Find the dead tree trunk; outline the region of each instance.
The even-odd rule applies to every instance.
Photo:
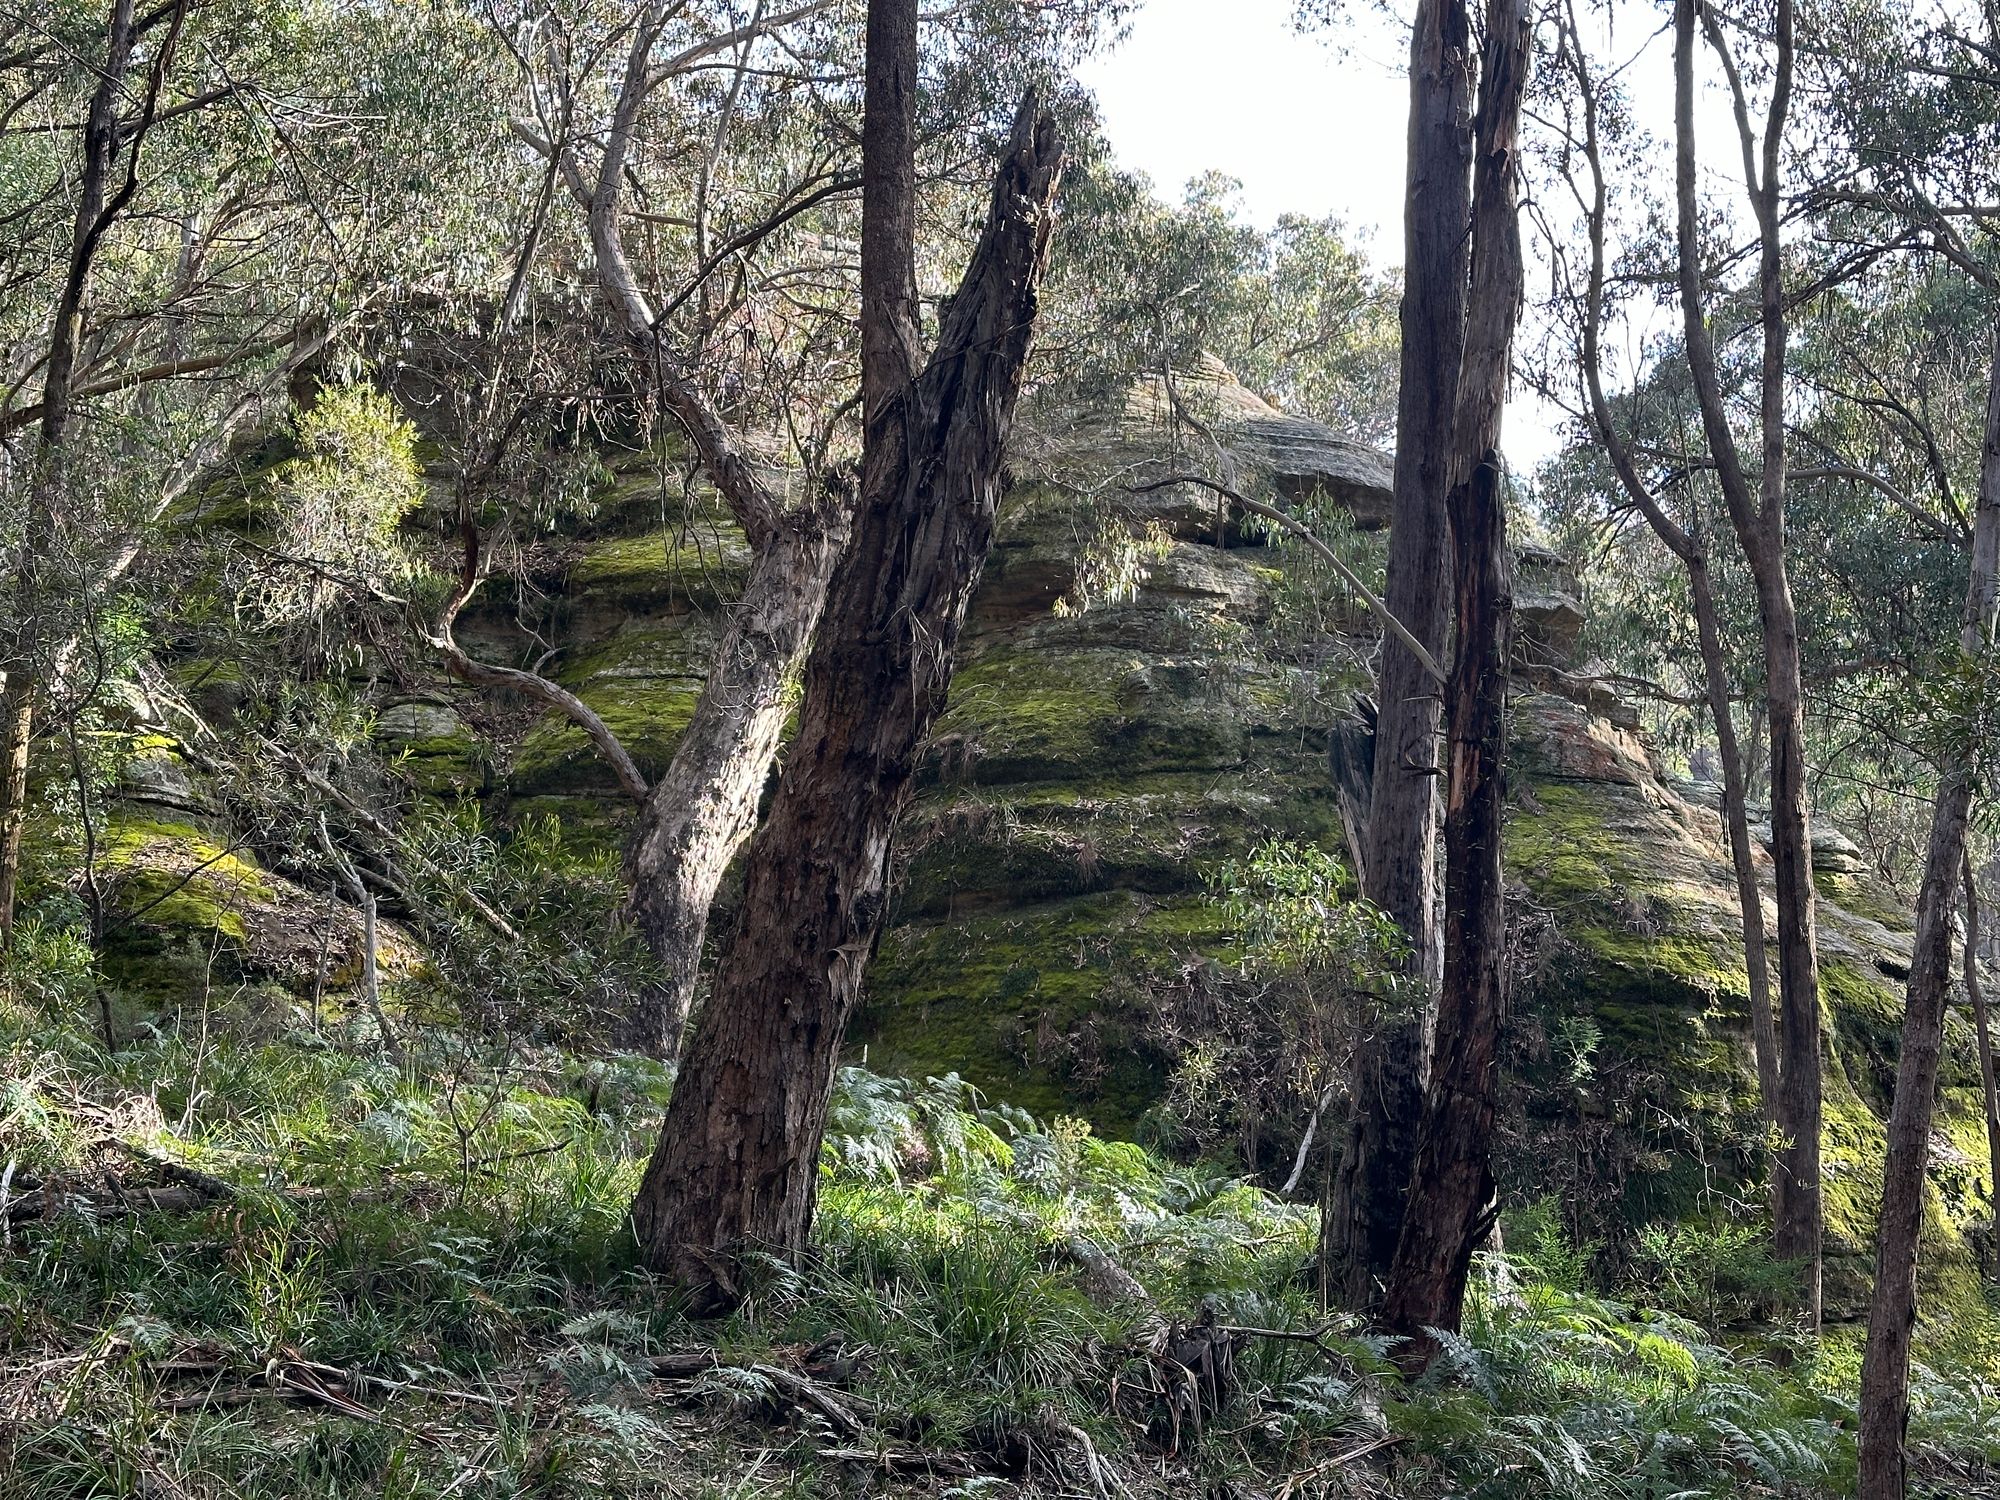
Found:
[[[806,1241],[814,1208],[819,1152],[843,1034],[885,912],[891,836],[907,799],[922,738],[943,706],[956,640],[992,536],[1004,449],[1029,350],[1062,158],[1053,121],[1025,101],[997,177],[986,226],[923,371],[898,389],[880,370],[865,383],[886,405],[863,413],[867,431],[860,511],[851,548],[837,573],[807,673],[798,733],[767,823],[752,847],[741,916],[691,1040],[658,1145],[633,1208],[633,1226],[647,1264],[687,1287],[697,1305],[725,1305],[737,1295],[731,1263],[747,1245],[795,1255]],[[871,0],[868,104],[907,110],[915,88],[915,0]],[[894,211],[913,176],[902,160],[864,162],[864,216]],[[914,276],[871,262],[863,320],[894,304]],[[876,337],[863,347],[898,360],[897,342]],[[884,71],[907,84],[892,92]]]
[[[1941,772],[1922,885],[1884,1169],[1884,1189],[1859,1401],[1859,1500],[1901,1500],[1907,1490],[1905,1440],[1908,1417],[1908,1377],[1925,1188],[1946,1004],[1952,969],[1953,900],[1965,868],[1965,840],[1973,796],[1991,749],[1987,723],[1971,722],[1957,726],[1961,741]],[[1996,337],[1961,647],[1968,659],[1993,652],[2000,615],[2000,339]]]
[[[1818,1326],[1821,1304],[1821,1205],[1820,1148],[1822,1077],[1815,910],[1804,742],[1804,699],[1797,624],[1786,561],[1784,383],[1786,325],[1776,182],[1790,95],[1793,48],[1792,0],[1777,2],[1771,101],[1763,135],[1761,163],[1740,88],[1735,111],[1760,242],[1762,472],[1754,492],[1741,461],[1722,394],[1706,318],[1700,259],[1693,111],[1694,0],[1675,0],[1675,94],[1678,273],[1686,352],[1710,453],[1738,541],[1756,586],[1764,657],[1771,749],[1771,798],[1779,947],[1779,1090],[1775,1119],[1783,1139],[1774,1174],[1774,1250],[1801,1266],[1800,1305],[1811,1326]],[[1738,77],[1714,13],[1701,11],[1711,45],[1726,61],[1733,86]]]
[[[1443,972],[1430,1077],[1402,1227],[1388,1283],[1382,1321],[1409,1339],[1398,1359],[1409,1369],[1421,1369],[1436,1350],[1426,1329],[1458,1329],[1473,1253],[1490,1229],[1494,1183],[1491,1160],[1497,1052],[1504,997],[1505,914],[1502,838],[1508,661],[1512,604],[1499,441],[1523,277],[1517,207],[1518,131],[1528,66],[1529,25],[1524,0],[1493,0],[1488,9],[1475,140],[1472,264],[1456,422],[1460,457],[1449,504],[1457,628],[1446,701],[1448,742],[1444,829],[1446,858]]]
[[[1436,685],[1411,651],[1385,636],[1378,688],[1378,725],[1365,857],[1368,896],[1394,918],[1410,943],[1408,997],[1381,1015],[1355,1053],[1348,1127],[1336,1181],[1322,1225],[1329,1297],[1354,1310],[1375,1307],[1400,1234],[1429,1064],[1429,1020],[1439,976],[1436,861],[1439,699]],[[1444,655],[1450,600],[1447,514],[1469,259],[1472,75],[1470,28],[1465,0],[1420,0],[1412,38],[1399,398],[1386,604],[1435,659]]]

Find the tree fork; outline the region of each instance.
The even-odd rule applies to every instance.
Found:
[[[1518,132],[1528,70],[1529,24],[1524,0],[1490,0],[1476,121],[1471,260],[1464,354],[1455,419],[1458,479],[1448,499],[1457,630],[1446,700],[1448,739],[1444,829],[1446,859],[1443,968],[1433,1058],[1401,1230],[1389,1278],[1382,1321],[1408,1339],[1397,1357],[1406,1369],[1422,1368],[1435,1351],[1428,1330],[1458,1328],[1473,1254],[1491,1226],[1493,1129],[1497,1056],[1505,986],[1506,927],[1502,854],[1507,695],[1512,609],[1500,435],[1524,276],[1518,226]]]
[[[111,223],[137,186],[136,170],[115,194],[108,187],[120,140],[119,106],[131,62],[135,32],[133,0],[113,0],[106,32],[106,51],[83,129],[83,158],[69,264],[55,312],[45,371],[37,461],[21,555],[13,585],[13,633],[0,666],[5,681],[0,690],[0,948],[11,948],[26,816],[27,780],[45,642],[41,572],[62,533],[60,458],[69,423],[83,320],[83,303],[98,249]],[[185,3],[175,3],[170,33],[163,43],[129,147],[135,158],[157,105],[159,89],[185,14]]]
[[[1687,360],[1711,460],[1744,558],[1756,586],[1769,712],[1772,842],[1778,922],[1779,1060],[1776,1124],[1784,1139],[1773,1168],[1774,1251],[1802,1267],[1798,1301],[1810,1325],[1817,1328],[1821,1313],[1822,1202],[1821,1171],[1822,1060],[1816,922],[1805,755],[1804,698],[1796,614],[1785,556],[1785,488],[1784,365],[1787,334],[1777,189],[1781,145],[1789,106],[1794,41],[1792,0],[1776,2],[1772,93],[1760,156],[1740,94],[1736,114],[1746,176],[1758,225],[1760,326],[1763,334],[1760,395],[1762,468],[1755,491],[1744,469],[1724,399],[1705,313],[1697,200],[1693,69],[1697,0],[1675,0],[1674,47],[1677,271]],[[1705,8],[1698,13],[1714,48],[1729,60],[1718,22]]]
[[[811,644],[848,531],[848,496],[828,492],[790,506],[765,483],[742,446],[668,350],[664,310],[656,313],[643,292],[624,248],[620,216],[628,157],[642,106],[662,75],[652,65],[652,48],[675,8],[665,0],[652,0],[639,18],[595,181],[585,198],[601,290],[640,354],[663,402],[688,433],[704,469],[750,540],[755,557],[694,710],[666,770],[642,797],[639,821],[624,863],[629,892],[624,912],[660,965],[662,979],[644,989],[630,1022],[635,1044],[664,1059],[677,1057],[697,986],[710,912],[724,873],[748,836],[789,715],[789,692]],[[581,176],[554,145],[542,142],[580,193]],[[767,17],[745,32],[777,25],[784,17]],[[784,13],[794,19],[813,7]]]

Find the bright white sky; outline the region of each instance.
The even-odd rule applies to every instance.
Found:
[[[1381,264],[1399,263],[1407,107],[1407,26],[1360,2],[1350,24],[1323,35],[1301,35],[1291,27],[1292,0],[1145,0],[1122,46],[1087,63],[1080,74],[1101,102],[1110,138],[1123,165],[1146,172],[1169,198],[1191,177],[1215,169],[1242,181],[1246,215],[1267,226],[1285,212],[1341,216],[1357,229],[1372,231],[1371,252]]]
[[[1408,4],[1391,17],[1366,0],[1350,0],[1341,27],[1305,36],[1292,27],[1293,0],[1143,0],[1124,43],[1085,64],[1080,77],[1099,97],[1109,139],[1122,165],[1145,172],[1163,197],[1176,198],[1188,178],[1213,169],[1242,182],[1242,206],[1248,219],[1266,226],[1286,212],[1343,218],[1375,263],[1388,268],[1401,263],[1407,90]],[[1525,473],[1558,448],[1561,415],[1517,388],[1505,419],[1505,444],[1514,468]],[[1666,107],[1665,49],[1654,66],[1661,106]]]

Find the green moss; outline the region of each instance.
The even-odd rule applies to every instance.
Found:
[[[575,602],[613,605],[633,614],[717,608],[740,595],[751,560],[747,543],[734,526],[697,524],[664,529],[641,536],[610,539],[590,544],[570,569],[569,584]]]
[[[165,886],[177,883],[191,872],[200,872],[187,882],[186,906],[175,906],[180,897],[161,903],[147,918],[159,925],[173,925],[173,918],[162,913],[185,910],[204,930],[215,925],[210,918],[222,914],[217,900],[230,896],[269,904],[275,895],[259,867],[215,842],[214,837],[189,824],[119,816],[105,830],[100,848],[100,865],[123,885],[131,886],[155,874]],[[129,910],[139,903],[120,901],[121,908]]]
[[[179,950],[213,951],[218,944],[239,957],[251,937],[246,918],[252,908],[272,906],[277,895],[263,872],[247,859],[217,843],[213,836],[189,824],[120,816],[106,829],[99,852],[112,919],[107,925],[103,957],[105,971],[117,986],[132,994],[168,1001],[201,977],[173,955]]]
[[[1817,895],[1838,905],[1843,911],[1874,921],[1893,931],[1914,931],[1914,913],[1876,882],[1857,875],[1815,871],[1813,878]]]
[[[1107,1134],[1127,1137],[1164,1088],[1166,1063],[1142,1042],[1143,1002],[1136,980],[1151,970],[1172,971],[1190,948],[1210,949],[1225,936],[1208,902],[1158,902],[1114,892],[944,924],[908,926],[890,931],[870,972],[867,995],[851,1036],[868,1049],[871,1066],[922,1077],[956,1071],[982,1088],[1040,1114],[1080,1112]]]
[[[676,678],[698,687],[705,681],[719,633],[692,621],[680,620],[666,625],[629,625],[587,646],[565,655],[557,668],[556,679],[575,690],[603,676],[643,678]]]
[[[906,916],[939,915],[961,905],[1042,901],[1114,888],[1163,895],[1199,891],[1210,868],[1272,833],[1326,843],[1342,837],[1332,789],[1274,777],[1218,783],[1214,773],[1168,773],[1135,778],[1129,786],[1098,786],[1087,790],[1063,783],[1034,783],[971,793],[961,788],[935,788],[922,797],[905,820],[901,837],[908,862],[899,897],[899,912]]]
[[[949,707],[932,736],[945,774],[991,783],[1060,780],[1121,770],[1134,773],[1226,767],[1241,762],[1244,748],[1242,730],[1231,713],[1204,710],[1179,693],[1154,690],[1152,675],[1167,668],[1137,652],[1107,649],[1043,651],[1011,646],[989,651],[955,672]]]
[[[1822,1123],[1822,1205],[1829,1254],[1862,1257],[1873,1242],[1882,1188],[1882,1164],[1886,1141],[1882,1118],[1871,1108],[1837,1054],[1823,1074]],[[1865,1276],[1858,1267],[1848,1277]]]
[[[1631,866],[1643,853],[1612,831],[1611,789],[1600,784],[1535,782],[1530,807],[1510,809],[1505,830],[1506,863],[1544,900],[1554,902],[1607,902],[1625,896],[1648,883]]]
[[[413,699],[388,705],[376,717],[374,734],[386,754],[396,759],[405,776],[424,794],[445,797],[479,792],[486,787],[492,752],[449,702],[432,699]]]
[[[578,691],[578,697],[602,718],[650,780],[665,770],[698,702],[701,686],[678,679],[600,676]],[[512,790],[522,796],[616,788],[616,777],[580,727],[553,710],[541,718],[522,741],[514,757],[509,779]]]
[[[488,753],[483,743],[470,736],[441,736],[405,742],[398,747],[397,763],[419,792],[432,796],[446,797],[477,793],[487,785]]]

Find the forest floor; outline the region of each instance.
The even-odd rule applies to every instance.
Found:
[[[1140,1497],[1834,1495],[1851,1487],[1854,1342],[1720,1334],[1680,1314],[1586,1291],[1586,1258],[1541,1222],[1509,1261],[1485,1265],[1466,1334],[1421,1384],[1404,1386],[1373,1339],[1317,1309],[1310,1278],[1316,1215],[1217,1169],[1175,1165],[1067,1122],[988,1105],[954,1078],[916,1086],[848,1070],[823,1165],[817,1249],[806,1265],[761,1264],[736,1315],[697,1324],[637,1267],[623,1221],[671,1080],[648,1062],[472,1043],[447,1030],[406,1034],[398,1063],[357,1035],[314,1030],[297,1017],[188,1016],[106,1053],[87,1022],[19,998],[0,1010],[0,1497],[337,1497],[1002,1495]],[[2000,1495],[2000,1389],[1969,1373],[1923,1371],[1913,1437],[1928,1494]]]

